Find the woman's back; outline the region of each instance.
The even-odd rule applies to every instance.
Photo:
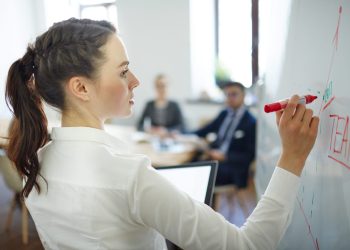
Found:
[[[42,175],[48,183],[47,190],[44,180],[39,177],[42,192],[39,196],[36,191],[31,192],[26,203],[36,224],[40,237],[45,247],[49,249],[162,249],[164,245],[164,238],[154,230],[139,223],[133,214],[130,205],[130,199],[134,199],[132,189],[139,176],[139,169],[149,163],[145,156],[129,154],[126,149],[126,145],[105,133],[104,131],[90,128],[53,128],[52,141],[39,152],[39,156]]]

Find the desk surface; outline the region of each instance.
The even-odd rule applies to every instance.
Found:
[[[106,132],[126,142],[130,147],[131,152],[143,154],[147,155],[152,160],[152,165],[157,167],[182,164],[190,161],[194,154],[198,144],[198,139],[193,136],[186,136],[182,135],[175,139],[161,139],[141,132],[137,132],[134,127],[106,124],[105,127]],[[5,149],[7,142],[6,138],[8,135],[8,129],[10,122],[9,120],[0,120],[0,149]],[[60,125],[60,122],[49,122],[49,132],[54,127]]]
[[[128,143],[132,152],[143,154],[147,155],[151,160],[153,166],[165,166],[182,164],[190,161],[195,153],[197,146],[197,139],[192,136],[186,136],[182,135],[175,139],[168,138],[164,139],[147,134],[146,133],[138,132],[133,127],[119,126],[107,124],[105,126],[105,130],[112,135]]]

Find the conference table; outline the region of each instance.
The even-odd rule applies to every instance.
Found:
[[[105,131],[115,137],[125,142],[129,146],[129,152],[147,155],[151,160],[153,166],[156,167],[166,166],[182,164],[191,161],[198,147],[203,146],[203,142],[193,135],[178,135],[174,137],[167,137],[165,138],[141,132],[137,131],[133,126],[129,126],[109,124],[104,124]],[[9,120],[0,120],[0,149],[5,149],[7,144],[8,129],[10,122]],[[48,130],[51,131],[52,127],[60,127],[60,121],[49,121]]]
[[[193,157],[200,142],[196,136],[190,135],[177,135],[174,137],[168,137],[164,138],[142,132],[136,131],[134,127],[121,126],[106,124],[105,127],[105,131],[110,134],[126,142],[129,146],[131,152],[136,153],[145,154],[151,159],[152,165],[156,167],[174,165],[182,164],[190,161]]]

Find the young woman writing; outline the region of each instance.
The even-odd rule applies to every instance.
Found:
[[[14,113],[15,121],[10,137],[8,154],[25,180],[23,194],[45,249],[166,249],[164,237],[185,249],[274,249],[283,235],[289,223],[299,184],[299,176],[317,135],[318,118],[313,116],[311,110],[297,104],[298,96],[292,97],[283,113],[279,112],[276,117],[282,143],[282,152],[268,188],[244,226],[239,228],[231,224],[205,204],[195,201],[172,185],[154,170],[146,156],[128,153],[122,142],[106,133],[103,128],[104,121],[111,117],[124,117],[130,115],[134,104],[133,91],[140,83],[129,68],[129,60],[123,43],[110,23],[103,21],[69,19],[55,24],[31,44],[22,58],[14,62],[9,70],[6,89],[6,98]],[[42,106],[42,100],[62,111],[62,127],[53,128],[50,141],[48,141],[47,122]]]

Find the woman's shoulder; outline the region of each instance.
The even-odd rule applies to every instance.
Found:
[[[147,156],[140,154],[130,153],[129,150],[124,150],[118,147],[112,147],[115,145],[108,145],[100,143],[88,142],[72,145],[55,145],[55,143],[50,143],[43,148],[38,152],[42,175],[48,178],[60,179],[74,183],[90,183],[94,186],[105,187],[111,188],[115,187],[119,189],[128,186],[128,183],[133,182],[139,174],[140,169],[151,165],[151,162]],[[78,181],[74,176],[80,176]],[[84,173],[82,176],[78,173]]]
[[[171,99],[167,101],[169,102],[168,103],[172,105],[178,105],[178,101]]]
[[[168,106],[171,107],[178,108],[179,106],[178,102],[174,100],[168,100]]]
[[[146,167],[150,167],[151,165],[151,161],[148,156],[142,154],[130,153],[113,153],[112,155],[111,153],[109,160],[109,164],[111,168],[115,168],[115,171],[123,175],[128,176],[128,178],[133,178],[137,175],[140,170]]]
[[[112,156],[111,161],[114,161],[121,165],[127,166],[128,169],[138,169],[138,168],[151,165],[151,161],[150,160],[147,156],[142,154],[128,153],[118,154],[120,153],[113,153]]]
[[[146,106],[154,106],[155,104],[155,100],[149,100],[146,102]]]

